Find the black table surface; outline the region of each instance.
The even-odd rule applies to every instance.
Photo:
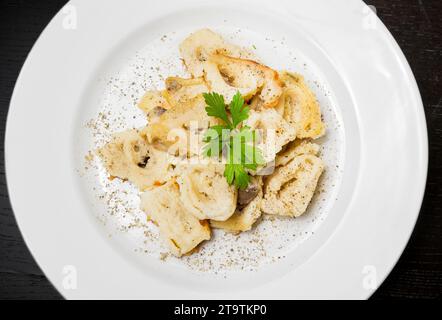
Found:
[[[372,297],[374,299],[399,298],[441,298],[442,294],[442,188],[442,139],[441,68],[442,64],[441,45],[442,0],[368,0],[365,2],[376,7],[378,15],[393,35],[406,55],[417,80],[423,100],[428,125],[430,156],[428,179],[425,197],[417,224],[412,236],[403,254],[393,271]],[[19,71],[26,57],[37,38],[49,21],[66,2],[62,0],[33,1],[29,0],[2,0],[0,6],[0,118],[1,125],[0,190],[0,299],[61,299],[60,295],[48,281],[29,252],[18,229],[9,201],[5,178],[4,159],[4,138],[6,118],[10,99]]]

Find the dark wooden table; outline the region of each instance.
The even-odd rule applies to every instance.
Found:
[[[423,99],[428,126],[430,146],[430,163],[426,194],[417,225],[410,241],[400,260],[388,278],[372,298],[376,299],[395,298],[441,298],[442,293],[442,138],[441,69],[442,65],[441,40],[442,0],[367,0],[366,3],[376,6],[378,15],[395,37],[405,54],[416,77]],[[4,139],[5,125],[9,102],[19,71],[30,49],[45,26],[66,1],[58,0],[33,1],[29,0],[2,0],[0,6],[0,120],[1,124],[0,191],[0,299],[60,299],[61,297],[48,281],[30,254],[17,227],[9,201],[5,180],[4,159]],[[32,156],[30,156],[30,165],[32,165]]]

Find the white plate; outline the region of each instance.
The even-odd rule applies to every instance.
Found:
[[[17,220],[26,242],[38,263],[55,287],[67,298],[147,298],[156,299],[269,298],[368,298],[387,276],[405,247],[417,218],[425,186],[428,157],[426,127],[421,99],[412,73],[402,53],[392,37],[370,10],[360,0],[324,1],[192,1],[96,0],[92,1],[73,1],[53,19],[32,50],[19,77],[11,103],[6,132],[6,165],[9,193]],[[141,125],[144,120],[133,105],[147,87],[161,85],[161,75],[184,74],[178,59],[177,44],[187,33],[202,27],[212,28],[236,43],[253,48],[265,64],[303,73],[320,100],[328,128],[327,137],[321,140],[328,171],[322,182],[325,192],[318,195],[303,219],[265,221],[253,232],[236,239],[220,232],[197,255],[181,259],[159,259],[164,250],[154,228],[146,223],[136,208],[138,199],[132,188],[127,184],[106,182],[102,168],[86,156],[88,151],[101,144],[111,131]],[[97,118],[110,111],[108,129]],[[121,190],[127,191],[127,195],[121,199]]]

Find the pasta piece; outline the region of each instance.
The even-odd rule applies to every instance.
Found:
[[[271,108],[269,109],[263,109],[260,111],[250,110],[249,117],[244,123],[246,125],[256,130],[260,130],[258,132],[261,137],[261,144],[259,147],[262,149],[264,158],[267,163],[271,162],[275,159],[276,153],[280,152],[285,144],[296,139],[296,132],[294,128],[288,124],[276,110]]]
[[[177,105],[177,104],[191,100],[197,96],[201,94],[209,91],[208,87],[206,83],[202,77],[196,78],[187,79],[176,77],[170,77],[165,80],[166,88],[163,92],[163,95],[169,104],[173,106]]]
[[[282,86],[277,72],[268,67],[251,60],[235,58],[220,54],[216,54],[209,57],[207,62],[204,63],[204,76],[212,92],[216,92],[223,95],[227,102],[231,100],[235,94],[239,91],[243,96],[247,100],[251,98],[258,92],[261,99],[265,107],[273,107],[277,105],[282,94]]]
[[[306,138],[310,138],[315,139],[321,137],[325,132],[325,125],[321,119],[321,113],[319,105],[314,94],[305,83],[304,78],[297,74],[286,72],[281,73],[281,78],[285,85],[285,89],[277,109],[281,110],[285,119],[293,126],[296,128],[297,133],[297,137],[301,139]]]
[[[193,33],[182,42],[179,49],[185,65],[193,77],[201,77],[204,73],[204,64],[208,59],[209,56],[213,54],[224,54],[235,57],[242,58],[251,58],[251,53],[244,49],[228,43],[218,34],[208,29],[202,29]]]
[[[227,220],[235,212],[237,197],[237,191],[234,186],[230,186],[223,175],[224,171],[224,164],[210,164],[206,165],[190,165],[177,180],[180,186],[181,200],[185,208],[200,220],[209,219],[223,221]]]
[[[171,177],[173,169],[171,167],[166,153],[158,150],[148,143],[145,136],[137,130],[131,130],[115,134],[113,140],[97,151],[97,153],[102,160],[105,167],[110,175],[134,183],[139,189],[143,190],[155,184],[166,182]]]
[[[262,204],[262,211],[268,214],[296,217],[301,216],[306,210],[312,198],[319,179],[324,169],[323,161],[314,155],[302,155],[296,157],[285,166],[277,168],[275,172],[267,179],[264,191],[264,198]]]
[[[276,156],[276,160],[275,164],[277,167],[284,166],[296,157],[300,155],[307,154],[318,156],[320,146],[314,143],[304,140],[296,140],[291,142]]]
[[[220,123],[218,119],[208,116],[205,110],[206,105],[203,97],[199,95],[189,100],[181,103],[160,116],[157,121],[148,126],[145,131],[149,142],[156,145],[160,149],[174,154],[179,149],[181,155],[191,155],[199,152],[199,147],[195,150],[191,149],[190,142],[191,137],[190,134],[193,128],[195,136],[210,126]],[[203,135],[199,135],[200,140]]]
[[[226,231],[235,233],[248,231],[251,230],[254,224],[259,218],[261,215],[261,203],[263,195],[262,188],[262,177],[254,177],[248,187],[244,192],[240,190],[238,198],[241,198],[241,193],[247,193],[246,197],[249,196],[253,196],[253,199],[247,199],[248,203],[240,203],[240,199],[238,199],[238,205],[234,213],[228,220],[224,221],[217,221],[211,220],[210,223],[212,227],[226,230]]]
[[[172,107],[167,101],[163,95],[161,91],[151,90],[145,93],[145,94],[140,100],[138,104],[139,109],[140,109],[145,113],[147,118],[149,122],[152,122],[159,118],[166,111]]]
[[[158,225],[161,235],[166,241],[168,246],[173,254],[177,256],[181,256],[192,251],[195,247],[205,240],[209,240],[211,236],[211,231],[207,221],[200,221],[187,210],[180,201],[178,185],[173,180],[162,186],[154,188],[141,194],[141,209],[146,213],[148,218]]]

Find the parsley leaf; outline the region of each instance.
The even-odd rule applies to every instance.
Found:
[[[233,122],[233,126],[235,129],[238,125],[249,117],[249,107],[245,105],[244,104],[244,100],[240,92],[237,92],[233,98],[229,106],[229,107]]]
[[[248,118],[250,109],[245,103],[244,99],[238,91],[233,98],[229,105],[228,110],[222,95],[215,93],[207,93],[203,94],[207,105],[206,111],[209,116],[216,117],[223,120],[224,124],[210,127],[204,135],[203,140],[206,144],[203,149],[203,154],[207,157],[217,157],[226,153],[227,159],[224,174],[227,181],[230,185],[234,184],[238,189],[246,189],[250,181],[248,170],[256,171],[259,165],[265,164],[264,158],[261,150],[256,147],[257,139],[256,132],[249,127],[241,123]],[[228,112],[230,112],[231,119]]]
[[[233,148],[229,147],[228,161],[227,161],[224,173],[225,178],[226,177],[227,181],[230,185],[234,183],[236,187],[242,190],[246,189],[250,180],[249,174],[245,171],[245,166],[241,163],[234,160],[234,156],[235,152],[234,152]]]
[[[233,181],[236,187],[242,190],[246,189],[249,183],[250,179],[250,177],[241,164],[235,164],[227,163],[226,166],[224,174],[229,184],[232,184],[232,180]]]
[[[230,186],[233,183],[235,175],[235,170],[234,165],[230,164],[226,164],[225,168],[224,175],[225,176],[228,183]]]
[[[224,98],[222,95],[215,93],[204,93],[203,96],[207,105],[205,109],[208,115],[210,116],[219,118],[224,121],[227,126],[232,129],[233,129],[232,125],[228,116],[225,106]]]

